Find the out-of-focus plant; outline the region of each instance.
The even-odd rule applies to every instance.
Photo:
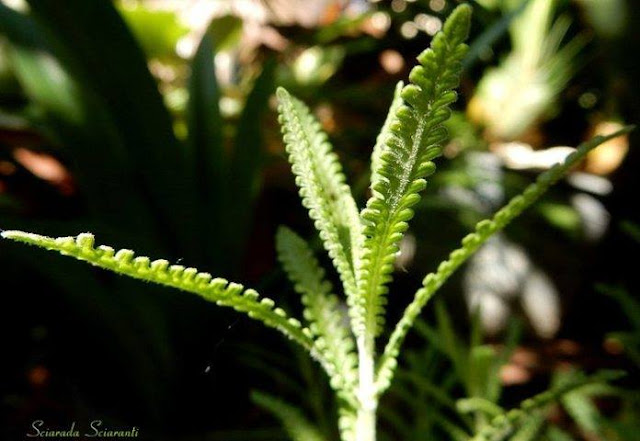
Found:
[[[527,400],[508,413],[503,406],[501,378],[502,369],[507,366],[519,340],[521,325],[515,321],[511,322],[501,347],[482,343],[482,326],[477,319],[472,320],[468,339],[462,339],[454,332],[452,320],[441,302],[436,305],[437,324],[433,327],[423,321],[416,322],[416,330],[424,341],[424,346],[406,352],[407,367],[398,370],[398,380],[391,388],[387,405],[381,408],[382,421],[401,439],[468,440],[540,440],[572,439],[571,435],[550,417],[560,405],[573,420],[576,429],[586,434],[603,434],[605,418],[594,402],[594,397],[617,395],[618,391],[613,386],[602,384],[584,384],[585,374],[576,370],[560,371],[553,376],[549,389],[541,396],[556,397],[533,409]],[[498,428],[496,422],[510,414],[510,422]],[[560,393],[567,384],[583,384],[565,393]],[[392,410],[399,407],[407,410],[403,415]]]
[[[628,23],[626,18],[628,13],[628,2],[621,0],[578,0],[583,6],[596,31],[601,35],[608,38],[612,38],[619,37]]]
[[[188,28],[180,22],[174,13],[170,11],[152,10],[137,5],[136,7],[120,7],[118,11],[148,57],[158,59],[166,59],[176,58],[176,47],[180,39],[184,37],[188,32]]]
[[[568,17],[562,16],[554,20],[554,13],[558,2],[550,0],[531,0],[522,13],[513,20],[509,28],[512,46],[511,51],[497,67],[488,69],[479,83],[476,92],[469,106],[470,118],[486,126],[492,136],[508,140],[517,138],[525,132],[536,122],[548,115],[556,101],[559,94],[575,72],[575,57],[584,44],[584,38],[579,36],[566,43],[562,44],[571,23]],[[506,2],[512,4],[517,2]]]
[[[111,1],[69,1],[63,9],[56,1],[28,1],[28,10],[20,12],[0,3],[0,37],[2,74],[13,93],[2,95],[2,129],[25,134],[26,142],[15,136],[2,137],[2,159],[24,173],[28,159],[53,168],[64,177],[64,191],[49,190],[54,210],[34,209],[9,187],[2,195],[2,222],[37,231],[46,230],[62,235],[83,225],[116,242],[121,240],[147,252],[188,259],[227,275],[237,275],[246,257],[245,246],[253,225],[253,202],[258,192],[264,153],[262,121],[273,86],[273,65],[257,66],[242,107],[233,123],[220,115],[221,92],[213,66],[217,40],[225,38],[220,29],[205,33],[193,59],[188,63],[191,73],[187,82],[189,96],[184,114],[184,140],[174,134],[175,120],[165,106],[141,46],[149,56],[164,60],[183,29],[168,14],[137,12],[121,17]],[[167,314],[169,308],[157,297],[157,286],[132,287],[124,278],[106,282],[99,274],[81,269],[67,275],[58,263],[33,265],[36,271],[54,284],[66,307],[95,326],[92,331],[108,336],[99,351],[114,360],[116,352],[129,362],[122,388],[132,395],[143,397],[143,404],[137,407],[145,418],[160,420],[159,414],[172,411],[164,399],[174,392],[164,379],[176,369]],[[136,40],[141,28],[166,37],[163,41]],[[14,261],[20,258],[20,251],[3,249],[2,261]],[[128,295],[132,288],[141,293],[133,302]],[[131,314],[131,320],[121,320],[123,314]],[[227,216],[218,216],[218,209],[227,212]]]
[[[237,241],[246,236],[251,213],[244,202],[241,208],[234,205],[240,200],[251,200],[255,192],[261,157],[260,118],[271,90],[271,68],[265,69],[247,100],[237,126],[232,148],[224,147],[229,143],[219,109],[220,92],[214,73],[214,40],[206,33],[192,62],[187,115],[188,139],[184,146],[174,135],[171,120],[146,66],[145,58],[123,22],[109,2],[78,2],[81,6],[62,13],[51,2],[34,2],[28,16],[0,5],[0,17],[8,44],[7,52],[11,67],[30,103],[24,116],[50,139],[52,144],[72,161],[70,167],[81,194],[87,201],[89,215],[97,225],[92,227],[99,231],[117,231],[119,237],[131,237],[138,245],[153,251],[162,250],[210,263],[225,273],[231,273],[237,267],[243,248]],[[233,221],[216,220],[211,211],[214,205],[235,212]],[[194,232],[216,223],[226,222],[226,227],[213,226],[206,240],[197,239]],[[96,31],[95,26],[104,27],[100,40],[89,36],[89,27]],[[95,25],[80,18],[88,16],[102,17]],[[232,179],[232,185],[222,185]],[[235,241],[233,245],[222,242]]]
[[[627,331],[618,331],[612,332],[607,335],[607,344],[622,348],[631,361],[638,367],[640,367],[640,302],[623,287],[601,284],[597,286],[598,291],[606,295],[616,302],[626,317],[631,329]],[[640,244],[640,228],[634,223],[627,221],[621,223],[621,228],[631,239]]]
[[[384,330],[386,296],[398,247],[428,178],[436,169],[432,160],[441,154],[446,131],[442,125],[450,116],[449,106],[457,99],[456,89],[467,47],[464,43],[470,27],[471,8],[465,4],[454,10],[427,50],[418,57],[419,64],[410,74],[410,85],[397,87],[393,103],[372,155],[372,195],[363,211],[359,213],[338,161],[318,123],[305,105],[282,88],[277,91],[281,124],[286,147],[302,200],[342,281],[347,307],[343,306],[305,240],[289,229],[281,229],[277,239],[279,255],[286,272],[302,297],[305,324],[290,316],[271,299],[262,297],[254,290],[182,265],[171,265],[165,259],[153,260],[125,249],[117,251],[107,246],[94,247],[94,235],[86,233],[73,237],[52,238],[18,231],[3,231],[3,237],[57,251],[113,272],[189,292],[222,306],[230,307],[281,332],[308,352],[325,369],[340,406],[339,428],[343,440],[370,441],[376,440],[376,420],[379,399],[391,384],[405,337],[432,296],[489,238],[506,227],[591,150],[606,140],[627,132],[630,128],[584,143],[563,162],[546,171],[520,195],[515,197],[491,219],[479,222],[476,227],[435,271],[424,278],[422,286],[394,328],[382,353],[377,356],[376,339]],[[519,408],[495,416],[472,436],[478,440],[496,439],[544,405],[588,382],[608,379],[611,375],[597,375],[550,390],[523,402]],[[285,420],[299,416],[293,407],[258,394],[257,400]],[[309,423],[293,427],[289,421],[288,432],[297,439],[315,439],[319,436]],[[209,220],[235,218],[224,210],[213,214]],[[477,362],[467,375],[475,375],[483,370]],[[199,237],[218,233],[205,228]],[[205,167],[219,167],[219,162],[199,164]],[[473,394],[484,393],[474,389],[477,382],[469,382]],[[214,199],[208,210],[219,209]],[[205,146],[204,161],[211,160]],[[480,354],[478,360],[487,360]]]
[[[636,438],[640,425],[637,416],[640,411],[640,401],[637,389],[620,388],[602,384],[590,386],[579,391],[571,392],[561,399],[560,404],[576,423],[579,431],[587,438],[593,437],[615,441],[630,441]],[[618,330],[606,333],[604,345],[609,353],[623,353],[633,365],[636,370],[640,368],[640,302],[623,287],[612,285],[598,284],[595,289],[614,301],[626,319],[623,330]],[[603,413],[595,403],[599,398],[616,397],[618,405],[614,412]],[[629,221],[621,222],[620,229],[636,242],[640,244],[640,236],[637,225]],[[555,384],[561,384],[569,380],[577,372],[570,370],[555,373]],[[556,432],[563,436],[558,440],[571,439],[570,435],[556,428]]]
[[[452,319],[442,302],[436,304],[437,324],[433,327],[422,320],[417,320],[415,328],[422,341],[415,349],[408,349],[403,356],[406,361],[406,366],[399,368],[397,373],[398,381],[391,387],[388,401],[381,404],[381,420],[404,439],[440,439],[467,440],[490,424],[492,418],[505,412],[500,403],[502,385],[500,370],[508,361],[519,339],[520,329],[518,322],[513,321],[506,335],[504,346],[500,349],[482,342],[482,328],[477,313],[471,323],[470,338],[462,339],[454,331]],[[392,411],[395,406],[410,409],[404,416]],[[515,423],[511,429],[517,429],[520,425]],[[456,401],[455,396],[464,396]]]
[[[640,302],[629,294],[625,289],[600,285],[599,290],[607,295],[618,303],[621,309],[625,314],[632,329],[628,331],[618,331],[609,333],[607,338],[609,344],[623,347],[626,355],[640,368]]]

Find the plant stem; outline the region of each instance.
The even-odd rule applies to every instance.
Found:
[[[359,375],[358,396],[358,406],[355,427],[355,441],[375,441],[376,437],[376,420],[377,402],[374,371],[374,341],[372,337],[366,335],[358,338],[357,344],[358,348],[359,364],[358,371]]]

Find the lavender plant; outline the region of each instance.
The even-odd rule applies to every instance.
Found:
[[[427,50],[418,57],[419,64],[411,71],[408,85],[398,84],[389,114],[373,150],[371,196],[363,210],[359,212],[338,160],[319,124],[305,105],[282,88],[277,91],[279,118],[288,155],[302,200],[340,277],[347,307],[327,279],[324,271],[306,241],[288,228],[282,226],[277,235],[278,255],[304,306],[303,319],[293,318],[269,298],[260,296],[256,291],[197,270],[142,256],[136,258],[133,251],[94,245],[94,236],[86,232],[75,237],[52,238],[19,231],[3,231],[2,237],[56,251],[123,275],[189,292],[222,306],[229,307],[279,331],[306,350],[325,369],[340,404],[340,431],[343,441],[374,441],[376,437],[376,418],[379,400],[391,384],[405,338],[428,301],[456,270],[495,233],[501,230],[535,201],[591,150],[607,140],[629,131],[629,127],[608,136],[599,136],[581,145],[566,160],[545,172],[520,195],[515,197],[491,219],[482,221],[433,273],[427,275],[399,321],[395,325],[382,351],[378,352],[378,338],[385,333],[385,307],[398,247],[429,176],[435,171],[434,159],[440,156],[447,133],[442,124],[450,117],[450,106],[455,100],[470,22],[472,8],[463,4],[454,10]],[[588,382],[602,379],[598,376],[592,379],[581,380],[527,401],[520,408],[495,417],[474,439],[499,439],[505,428],[527,416],[527,411]],[[323,439],[311,424],[305,421],[295,407],[259,393],[255,399],[283,420],[288,431],[294,440]]]

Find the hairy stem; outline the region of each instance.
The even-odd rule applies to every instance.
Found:
[[[355,426],[355,441],[375,441],[376,437],[376,420],[377,402],[374,371],[374,341],[373,336],[365,336],[358,337],[357,341],[359,362],[358,371],[359,376],[358,391],[357,412]]]

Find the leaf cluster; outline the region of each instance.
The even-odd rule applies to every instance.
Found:
[[[258,292],[196,270],[145,257],[137,257],[129,250],[114,251],[111,247],[94,247],[92,234],[54,239],[18,231],[4,231],[3,237],[54,250],[120,274],[190,292],[221,306],[230,307],[281,332],[310,353],[326,371],[341,403],[340,427],[343,438],[369,441],[375,414],[379,398],[391,384],[406,335],[414,326],[425,305],[458,268],[494,234],[500,231],[542,196],[549,187],[561,178],[591,150],[605,141],[630,130],[626,128],[612,135],[597,137],[581,145],[566,160],[544,173],[520,195],[514,198],[490,219],[482,221],[433,273],[427,275],[400,319],[392,329],[382,353],[378,354],[377,338],[386,333],[385,322],[386,302],[400,243],[414,214],[413,210],[435,169],[434,159],[440,156],[447,134],[443,124],[450,116],[467,48],[465,42],[470,28],[471,8],[464,4],[454,10],[427,50],[418,56],[418,65],[411,71],[408,85],[398,85],[389,114],[373,151],[371,195],[362,211],[358,209],[337,157],[319,123],[306,105],[282,88],[277,89],[279,120],[287,153],[301,198],[341,281],[346,305],[332,285],[307,242],[289,229],[282,227],[277,236],[277,248],[280,261],[300,296],[304,309],[303,320],[292,318],[269,298],[260,298]],[[539,407],[567,391],[566,386],[523,403],[522,408],[494,418],[489,426],[477,434],[477,439],[492,439],[494,433],[519,420],[531,409]],[[194,141],[193,159],[205,168],[220,167],[222,163],[207,143]],[[287,406],[264,395],[255,398],[284,420],[299,418]],[[211,198],[208,210],[218,209],[214,181],[204,180],[205,192]],[[196,120],[204,120],[196,108],[193,114]],[[303,435],[288,427],[294,438]],[[211,171],[203,176],[223,176]],[[221,217],[212,212],[211,221]],[[196,78],[196,83],[209,81]]]

